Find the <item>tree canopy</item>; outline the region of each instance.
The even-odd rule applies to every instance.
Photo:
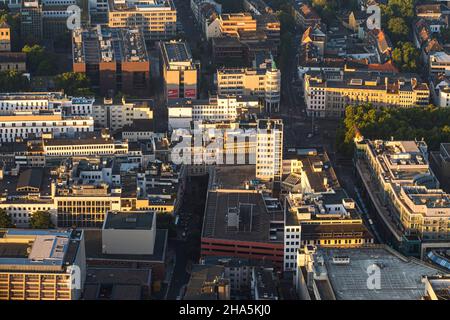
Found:
[[[337,135],[337,146],[339,150],[345,154],[350,155],[353,147],[353,139],[355,135],[355,128],[358,128],[364,137],[370,139],[389,139],[392,137],[399,140],[405,140],[424,139],[431,150],[438,150],[440,143],[450,141],[450,108],[438,108],[433,106],[425,107],[403,108],[391,107],[378,109],[367,105],[354,107],[352,106],[347,107],[344,119]]]
[[[47,229],[54,228],[54,225],[51,220],[51,216],[49,212],[47,211],[38,211],[34,213],[30,219],[29,224],[30,222],[30,227],[34,229]]]
[[[28,69],[33,75],[42,76],[51,75],[55,74],[56,70],[54,63],[54,56],[50,53],[46,51],[45,47],[36,44],[31,46],[25,45],[21,51],[27,54],[27,65]]]
[[[9,228],[13,227],[12,221],[10,216],[7,214],[6,210],[2,209],[0,209],[0,228]]]
[[[416,72],[420,62],[420,53],[411,42],[398,42],[397,47],[393,50],[392,55],[392,59],[394,63],[401,71],[406,72]]]
[[[82,73],[70,72],[66,72],[55,77],[55,85],[58,90],[64,90],[65,93],[72,96],[89,96],[93,94],[90,88],[90,82],[86,74]]]
[[[22,74],[15,70],[10,70],[6,71],[0,72],[0,87],[2,91],[8,92],[12,92],[25,91],[29,90],[29,84],[30,86],[28,79]]]

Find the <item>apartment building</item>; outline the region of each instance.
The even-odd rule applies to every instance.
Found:
[[[191,126],[191,121],[224,122],[222,121],[236,121],[240,117],[248,114],[260,112],[259,98],[252,96],[224,96],[218,95],[210,97],[208,100],[194,100],[194,101],[185,99],[175,100],[171,103],[168,106],[169,130],[184,128],[189,129]]]
[[[420,255],[421,250],[426,242],[431,241],[435,244],[448,241],[450,226],[450,195],[439,189],[439,183],[430,168],[428,161],[428,149],[425,141],[402,141],[362,140],[357,143],[358,154],[357,171],[363,185],[377,213],[378,218],[390,237],[402,252],[409,255]]]
[[[99,88],[102,95],[109,96],[113,96],[120,91],[125,94],[148,96],[150,71],[150,64],[144,39],[142,33],[139,29],[127,28],[110,28],[99,25],[85,29],[78,29],[74,31],[72,36],[73,54],[73,71],[86,74],[89,78],[94,88]]]
[[[194,61],[189,47],[187,43],[183,41],[172,41],[168,42],[161,42],[160,44],[162,61],[162,73],[164,80],[165,93],[166,101],[183,98],[197,99],[198,91],[197,84],[199,76],[198,71],[200,69],[199,62]]]
[[[112,28],[136,28],[142,30],[145,40],[152,41],[168,40],[176,35],[177,12],[172,0],[148,0],[142,1],[121,0],[117,1],[109,1],[108,26]]]
[[[231,13],[223,14],[219,16],[220,29],[222,36],[232,36],[239,37],[239,31],[257,31],[257,22],[255,18],[248,12],[243,13]]]
[[[95,125],[101,128],[107,128],[113,132],[117,131],[132,124],[134,120],[153,120],[153,113],[152,106],[146,103],[132,102],[128,102],[127,100],[123,99],[121,103],[115,103],[93,104],[93,116]]]
[[[283,151],[283,123],[281,119],[259,119],[257,122],[257,136],[256,159],[256,178],[266,181],[280,181],[282,177]]]
[[[280,102],[281,78],[281,74],[272,58],[252,68],[223,68],[217,70],[217,86],[219,95],[253,95],[259,97],[263,103],[267,112],[271,112],[279,110]]]
[[[340,117],[344,116],[346,107],[350,105],[370,104],[376,107],[404,107],[427,106],[430,98],[430,92],[428,84],[424,82],[420,82],[417,78],[404,75],[400,75],[384,74],[376,72],[350,72],[344,74],[336,79],[327,79],[327,76],[311,73],[306,73],[304,79],[305,99],[306,109],[308,116],[321,117]]]
[[[61,92],[9,92],[9,93],[0,93],[0,115],[10,115],[16,112],[29,112],[50,111],[61,112],[68,116],[92,116],[92,106],[95,99],[87,97],[68,97]]]
[[[92,117],[84,116],[64,116],[60,113],[54,112],[47,112],[42,111],[38,112],[17,112],[11,115],[0,115],[0,142],[13,142],[17,139],[26,139],[32,136],[41,137],[43,134],[50,133],[55,136],[59,136],[63,134],[70,136],[77,134],[75,133],[90,132],[94,131],[94,122]]]
[[[0,232],[0,300],[80,300],[86,276],[86,261],[84,239],[84,234],[82,230],[34,230],[8,229]]]

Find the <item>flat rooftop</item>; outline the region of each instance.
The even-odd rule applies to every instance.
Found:
[[[98,25],[97,27],[75,30],[73,34],[73,61],[76,63],[97,64],[101,62],[149,62],[146,46],[142,32],[138,29],[114,28],[110,28]]]
[[[204,219],[202,237],[206,238],[210,238],[257,242],[272,242],[281,241],[282,239],[271,240],[270,233],[271,221],[283,221],[283,213],[279,211],[269,213],[266,207],[262,194],[254,192],[237,192],[229,191],[225,192],[219,191],[209,191],[208,193]],[[237,219],[238,223],[233,223],[232,212],[237,212]]]
[[[82,236],[82,231],[72,230],[36,230],[8,229],[4,232],[0,233],[0,270],[17,270],[40,271],[44,270],[51,271],[60,271],[66,266],[74,262]]]
[[[168,229],[157,229],[155,238],[154,253],[151,255],[142,255],[120,254],[104,254],[102,251],[102,237],[101,230],[97,229],[90,229],[88,230],[84,230],[85,236],[86,259],[89,266],[89,260],[100,260],[127,261],[154,262],[163,263],[165,260],[165,255],[168,237]]]
[[[337,300],[420,300],[425,292],[425,286],[422,282],[422,276],[430,276],[440,274],[439,270],[432,267],[419,260],[406,258],[386,247],[375,246],[369,247],[346,249],[324,248],[319,248],[316,254],[323,256],[329,280],[334,294]],[[380,289],[372,290],[367,288],[367,268],[374,265],[379,266],[381,273],[381,284]],[[349,258],[349,264],[335,264],[332,259],[337,256]]]
[[[154,212],[122,212],[112,211],[108,213],[104,223],[103,229],[111,229],[134,230],[150,230],[153,228],[153,224]]]

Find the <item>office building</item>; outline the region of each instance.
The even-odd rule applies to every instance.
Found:
[[[390,239],[401,252],[408,255],[421,256],[428,242],[432,242],[434,246],[448,243],[450,223],[450,195],[439,189],[439,183],[430,168],[428,160],[428,149],[425,141],[402,141],[362,140],[356,143],[358,152],[356,166],[359,179],[377,215],[376,217],[385,232],[386,239]]]
[[[370,104],[376,107],[407,107],[426,106],[429,104],[430,92],[428,84],[424,82],[420,82],[417,78],[399,75],[393,76],[392,74],[386,75],[376,72],[348,72],[334,79],[327,79],[326,75],[305,74],[304,80],[305,98],[306,109],[308,116],[321,117],[340,117],[344,116],[346,107],[350,105]]]
[[[181,98],[197,99],[198,93],[197,83],[199,78],[198,70],[200,69],[199,63],[193,60],[191,52],[186,42],[178,41],[171,41],[169,42],[161,42],[160,44],[162,61],[162,72],[164,83],[166,101]]]
[[[98,88],[103,95],[109,96],[113,96],[119,92],[126,94],[148,96],[149,82],[150,64],[144,39],[141,32],[137,29],[111,28],[99,25],[86,29],[78,29],[73,32],[73,71],[86,74],[94,88]]]
[[[220,30],[222,36],[232,36],[239,37],[239,31],[256,31],[257,27],[257,23],[255,18],[249,13],[245,12],[246,13],[231,13],[223,14],[219,16]]]
[[[152,41],[168,40],[176,35],[177,12],[172,0],[147,0],[143,1],[121,0],[117,1],[109,0],[108,26],[112,28],[134,28],[142,30],[145,40]]]
[[[86,262],[83,230],[32,230],[8,229],[0,232],[0,300],[76,300],[81,297],[86,275]]]
[[[422,277],[433,277],[443,274],[440,270],[422,261],[412,258],[406,258],[388,246],[382,245],[371,245],[366,247],[356,248],[327,248],[308,246],[298,252],[298,266],[295,278],[296,288],[301,299],[310,300],[422,300],[426,295],[426,286]]]
[[[21,36],[22,40],[27,41],[25,40],[32,41],[41,40],[43,37],[43,28],[42,3],[38,0],[23,0],[20,10],[21,32]]]
[[[280,101],[281,74],[280,72],[272,58],[271,58],[260,64],[255,66],[254,68],[224,68],[217,70],[217,80],[218,94],[223,95],[254,95],[260,98],[264,105],[267,112],[279,111]]]
[[[19,139],[27,139],[31,137],[40,137],[44,134],[52,134],[55,136],[65,135],[69,136],[73,136],[77,133],[88,132],[92,132],[94,129],[93,117],[81,116],[74,117],[70,116],[64,116],[60,113],[54,112],[47,112],[42,111],[38,112],[17,112],[11,115],[0,115],[0,142],[13,142]]]
[[[185,99],[175,100],[168,105],[169,129],[170,130],[181,128],[189,129],[191,126],[191,121],[224,122],[222,121],[235,121],[246,115],[260,112],[260,107],[258,98],[253,96],[223,96],[219,95],[211,97],[207,100],[190,100]]]
[[[278,268],[282,267],[284,253],[283,234],[283,215],[280,203],[264,194],[255,179],[255,166],[249,165],[240,166],[217,166],[211,171],[204,218],[201,239],[201,257],[215,256],[251,259],[273,262]]]
[[[281,119],[259,119],[257,123],[257,136],[256,159],[256,178],[266,181],[281,181],[282,175],[283,153],[283,124]]]

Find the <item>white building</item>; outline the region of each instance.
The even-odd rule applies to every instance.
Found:
[[[218,93],[221,95],[254,95],[260,98],[264,103],[266,111],[270,112],[279,110],[280,102],[281,78],[280,70],[277,68],[272,58],[259,65],[254,68],[225,68],[217,70],[217,81]]]
[[[280,181],[282,176],[283,136],[283,124],[281,119],[260,119],[257,123],[257,136],[256,159],[256,177],[266,181]]]
[[[443,51],[442,52],[438,52],[434,53],[429,56],[429,70],[430,74],[440,74],[438,73],[450,74],[450,55]]]
[[[126,126],[132,124],[133,120],[142,119],[150,120],[153,119],[153,112],[150,107],[143,105],[137,105],[133,103],[128,103],[124,100],[121,104],[103,104],[93,105],[93,116],[96,126],[104,128],[108,128],[112,131],[115,131],[121,129]]]
[[[32,134],[37,137],[41,137],[43,133],[52,133],[55,137],[64,134],[72,137],[75,133],[86,132],[92,132],[94,129],[94,121],[92,117],[81,116],[75,117],[70,117],[62,116],[61,113],[51,112],[17,112],[11,115],[4,115],[0,116],[0,142],[14,142],[17,138],[26,139]]]
[[[180,128],[190,128],[190,121],[207,121],[211,122],[234,121],[241,115],[253,112],[259,113],[259,102],[257,97],[251,96],[222,96],[220,95],[212,97],[208,100],[181,100],[175,101],[168,106],[169,130]]]
[[[47,157],[64,157],[87,156],[103,156],[121,154],[128,154],[128,143],[120,141],[116,141],[108,137],[88,137],[90,138],[76,139],[52,139],[44,140],[43,144],[44,154]]]

